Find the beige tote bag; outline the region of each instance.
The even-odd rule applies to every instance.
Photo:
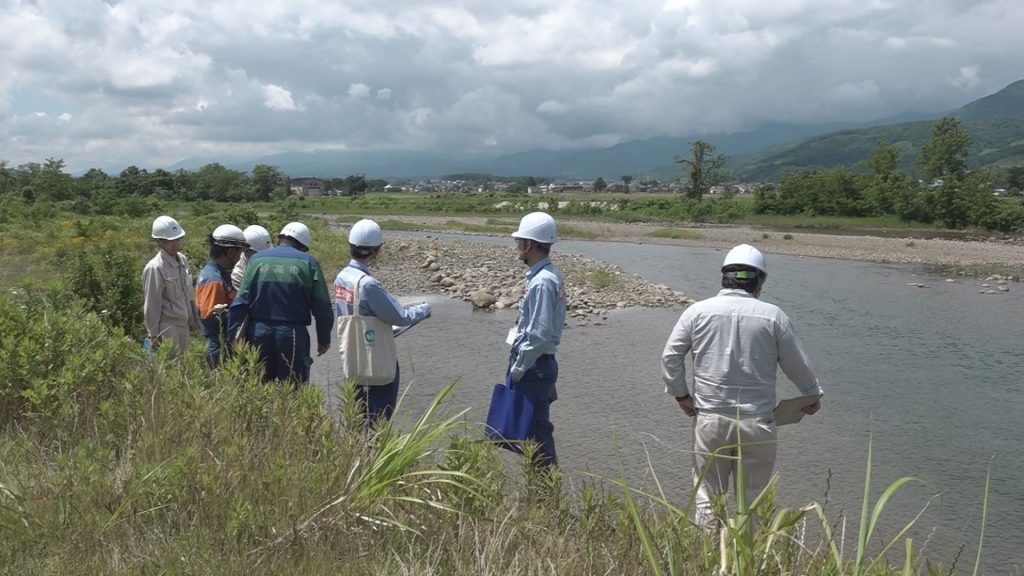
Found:
[[[352,315],[338,317],[337,333],[344,377],[359,385],[380,386],[389,384],[394,381],[397,367],[397,350],[392,326],[376,317],[359,315],[359,285],[366,276],[365,273],[354,286]]]

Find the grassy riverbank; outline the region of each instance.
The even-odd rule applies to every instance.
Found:
[[[800,509],[777,509],[771,489],[755,503],[757,529],[745,503],[728,515],[724,541],[689,526],[689,501],[667,501],[655,480],[641,486],[570,470],[550,478],[537,476],[483,441],[479,423],[466,420],[445,389],[430,407],[415,406],[416,419],[401,419],[367,437],[349,399],[338,416],[324,412],[321,389],[314,385],[295,392],[259,383],[251,353],[213,374],[204,367],[199,337],[183,363],[140,351],[141,267],[154,251],[148,235],[151,216],[84,217],[58,213],[0,221],[0,362],[6,373],[0,388],[0,574],[495,574],[711,574],[725,564],[727,574],[922,574],[969,573],[978,549],[931,551],[933,556],[960,561],[944,568],[919,556],[920,544],[903,540],[898,532],[882,542],[870,532],[898,485],[866,504],[859,522],[825,514],[810,498]],[[204,232],[223,221],[256,222],[256,213],[215,206],[179,215],[188,235],[185,248],[201,266]],[[324,220],[313,220],[314,252],[328,270],[338,269],[347,258],[342,241]],[[296,214],[273,210],[258,219],[273,231]],[[884,548],[890,543],[909,552],[907,565],[891,566]],[[515,219],[503,216],[483,226],[506,227]]]
[[[7,379],[0,393],[0,533],[0,574],[99,574],[170,573],[221,574],[710,574],[725,562],[728,574],[941,574],[945,571],[914,556],[913,543],[894,537],[895,544],[910,551],[905,568],[892,567],[868,531],[904,479],[886,491],[860,521],[865,533],[846,542],[829,531],[847,520],[826,517],[818,504],[810,502],[798,509],[776,509],[771,489],[749,506],[761,521],[754,521],[743,502],[729,520],[722,542],[689,526],[689,502],[670,502],[660,495],[659,485],[629,486],[617,479],[595,478],[572,470],[550,477],[537,476],[483,441],[479,424],[464,421],[462,407],[450,405],[448,387],[414,420],[401,420],[366,437],[349,397],[337,419],[324,412],[320,389],[311,385],[296,392],[259,383],[251,352],[213,374],[202,364],[198,341],[184,362],[143,355],[136,342],[95,314],[66,314],[43,294],[0,295],[0,326],[7,335],[17,328],[19,339],[4,338],[0,348]]]

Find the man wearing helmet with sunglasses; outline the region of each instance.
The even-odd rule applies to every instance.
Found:
[[[763,253],[752,246],[742,243],[727,254],[722,267],[722,289],[717,296],[695,303],[684,311],[669,337],[662,356],[663,378],[667,390],[684,413],[693,419],[693,477],[696,490],[695,523],[709,529],[716,525],[711,496],[725,493],[732,476],[734,489],[737,485],[736,444],[742,444],[743,467],[746,475],[746,498],[749,503],[767,486],[773,472],[777,449],[777,436],[773,413],[776,403],[776,373],[779,366],[805,397],[820,397],[823,393],[817,378],[787,315],[777,306],[758,300],[768,273]],[[694,389],[691,396],[686,384],[684,357],[693,352]],[[819,399],[802,408],[806,414],[815,414],[822,407]]]

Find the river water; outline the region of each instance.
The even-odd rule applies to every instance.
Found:
[[[979,295],[979,280],[961,279],[954,283],[912,267],[768,254],[769,277],[761,298],[781,306],[792,318],[826,393],[820,414],[779,430],[780,505],[794,506],[813,501],[826,503],[830,520],[847,513],[846,554],[855,550],[869,439],[873,438],[872,501],[892,482],[905,475],[920,479],[899,492],[885,509],[875,543],[887,541],[927,505],[911,535],[916,549],[926,544],[928,558],[949,565],[963,544],[957,572],[969,572],[977,552],[987,469],[992,468],[982,567],[985,574],[1009,574],[1024,564],[1024,428],[1016,422],[1024,412],[1023,285],[1011,284],[1009,293]],[[691,423],[665,393],[660,380],[660,353],[681,309],[632,309],[611,311],[604,325],[566,327],[559,351],[559,399],[551,408],[561,466],[650,486],[654,474],[677,504],[684,505],[690,484]],[[420,411],[445,384],[458,381],[453,407],[470,407],[469,422],[484,421],[492,385],[503,377],[509,351],[503,340],[515,319],[515,311],[482,312],[439,295],[402,300],[432,302],[434,316],[398,338],[406,407]],[[723,252],[711,249],[620,243],[564,241],[555,250],[598,258],[699,299],[716,294]],[[313,364],[313,381],[336,383],[341,378],[334,352]],[[780,378],[779,398],[797,394],[794,386]],[[472,237],[481,242],[502,242],[506,239]]]

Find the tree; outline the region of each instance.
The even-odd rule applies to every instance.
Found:
[[[602,177],[598,177],[595,181],[593,187],[595,192],[604,192],[608,186],[606,182]]]
[[[227,168],[216,162],[201,167],[195,174],[195,188],[201,199],[232,202],[251,198],[250,181],[247,174]]]
[[[958,119],[951,117],[945,117],[933,126],[931,140],[923,146],[919,162],[925,170],[926,176],[930,179],[953,177],[961,177],[966,173],[967,167],[966,161],[972,141],[971,137],[963,129]]]
[[[1024,166],[1014,166],[1007,169],[1007,184],[1009,188],[1014,188],[1019,191],[1024,189]]]
[[[972,139],[963,129],[958,118],[947,117],[942,119],[933,126],[932,137],[923,147],[919,162],[924,169],[930,185],[936,187],[934,209],[936,218],[949,228],[961,228],[971,223],[972,201],[986,201],[990,203],[992,198],[990,193],[987,199],[983,200],[978,193],[982,185],[973,178],[971,183],[967,183],[967,158]],[[987,207],[980,212],[988,213]]]
[[[252,177],[254,199],[262,201],[286,197],[288,193],[288,179],[280,170],[277,166],[262,164],[253,166]]]
[[[629,193],[630,189],[630,184],[633,179],[633,175],[624,175],[620,177],[623,183],[624,187],[624,193]]]
[[[689,168],[690,185],[687,191],[687,197],[699,199],[713,186],[721,181],[721,172],[727,160],[726,156],[721,154],[715,155],[715,146],[699,138],[691,144],[692,157],[676,156],[675,162]]]
[[[369,186],[364,175],[360,174],[358,174],[345,177],[343,186],[347,196],[363,195]]]
[[[115,180],[101,169],[92,168],[84,174],[76,179],[75,184],[76,193],[81,198],[90,199],[103,192],[113,194],[115,190]]]
[[[73,180],[71,176],[64,172],[65,162],[61,159],[47,158],[39,170],[32,179],[31,185],[39,197],[55,201],[69,200],[72,196],[73,190]]]
[[[867,178],[867,185],[863,191],[862,213],[866,215],[879,215],[893,213],[896,194],[901,193],[904,187],[908,184],[906,176],[897,170],[900,156],[899,150],[895,146],[881,140],[865,162],[871,173]]]
[[[0,160],[0,196],[3,196],[14,190],[15,178],[13,170],[9,168],[8,161],[4,160]]]
[[[133,165],[124,169],[119,175],[116,184],[117,191],[122,197],[133,195],[143,195],[146,191],[146,181],[148,178],[148,172],[144,169],[140,169]]]

